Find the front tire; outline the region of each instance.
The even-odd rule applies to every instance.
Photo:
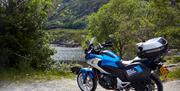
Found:
[[[82,91],[95,91],[97,87],[97,82],[96,78],[91,78],[88,74],[86,79],[84,79],[84,78],[82,74],[82,72],[79,72],[78,76],[77,77],[77,81],[78,85],[81,90]],[[85,82],[83,81],[85,80]]]

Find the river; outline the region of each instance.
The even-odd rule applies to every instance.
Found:
[[[84,50],[80,47],[76,48],[72,48],[64,47],[50,46],[56,50],[55,54],[52,56],[53,60],[58,61],[84,61],[85,60],[84,57]]]

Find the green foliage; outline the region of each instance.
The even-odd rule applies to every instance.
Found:
[[[50,16],[47,24],[48,28],[67,28],[76,29],[85,28],[87,23],[86,18],[86,17],[92,13],[97,11],[103,4],[108,2],[108,0],[53,0],[54,2],[54,10],[55,10],[53,14],[51,15]]]
[[[174,70],[170,71],[169,75],[168,73],[168,78],[171,79],[180,79],[180,68],[175,68]]]
[[[52,55],[53,51],[49,48],[49,44],[50,38],[48,34],[41,29],[43,29],[43,25],[46,20],[48,11],[48,7],[49,9],[51,5],[51,0],[2,0],[0,4],[0,45],[0,63],[1,67],[12,67],[17,68],[21,70],[25,70],[32,67],[33,68],[46,68],[47,66],[51,61],[50,55]]]
[[[180,56],[167,56],[166,58],[165,56],[165,61],[168,63],[174,63],[172,64],[176,63],[179,63],[180,61]]]
[[[139,33],[138,32],[140,30],[145,30],[154,26],[150,21],[153,21],[147,18],[150,18],[150,15],[147,13],[152,12],[152,10],[148,10],[151,3],[149,4],[147,4],[138,0],[111,0],[108,4],[104,5],[99,11],[99,12],[94,14],[89,17],[89,28],[90,32],[89,35],[92,36],[97,36],[98,41],[103,41],[109,39],[109,36],[107,35],[111,35],[115,46],[117,52],[118,51],[121,56],[124,52],[125,45],[129,44],[130,45],[136,40],[138,39],[136,38],[137,32],[141,39],[141,33]],[[145,35],[149,35],[150,32],[144,32],[148,34]],[[152,14],[153,17],[153,12]]]
[[[7,68],[6,70],[2,69],[0,69],[0,80],[3,81],[19,82],[24,82],[25,80],[25,82],[29,81],[27,82],[41,81],[54,80],[64,78],[70,78],[74,77],[74,74],[69,71],[65,71],[60,69],[54,69],[56,68],[49,70],[35,70],[31,69],[22,71],[12,68]]]
[[[177,26],[179,19],[179,15],[180,15],[177,8],[171,6],[169,1],[159,0],[150,0],[146,1],[142,0],[110,0],[110,2],[102,7],[100,9],[97,13],[92,14],[89,18],[89,35],[87,38],[94,36],[96,36],[99,42],[101,42],[110,39],[109,35],[113,41],[117,52],[119,52],[121,56],[125,53],[125,49],[128,49],[127,46],[132,45],[136,42],[140,40],[142,41],[154,37],[158,36],[162,36],[168,39],[171,45],[172,43],[172,39],[177,40],[173,42],[179,42],[179,38],[180,30]]]
[[[53,30],[48,30],[48,32],[54,39],[54,41],[65,41],[63,40],[68,41],[75,41],[73,42],[81,44],[83,42],[83,38],[82,40],[83,36],[87,35],[87,31],[85,30],[77,30],[73,29],[75,30],[71,29],[55,29]]]
[[[180,16],[180,2],[178,1],[176,1],[176,5],[174,6],[175,5],[170,5],[170,2],[167,0],[162,0],[156,1],[156,0],[154,1],[156,5],[155,7],[157,8],[157,14],[156,31],[155,35],[158,36],[163,36],[167,39],[169,40],[170,44],[170,46],[177,48],[180,44]]]

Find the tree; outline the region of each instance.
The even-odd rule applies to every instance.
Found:
[[[155,35],[158,36],[162,36],[166,38],[167,39],[168,39],[170,46],[170,48],[180,48],[179,46],[180,44],[180,7],[179,9],[180,5],[180,2],[174,1],[176,0],[171,0],[171,4],[168,0],[154,0],[155,5],[157,12],[156,28],[156,32]]]
[[[150,21],[145,17],[146,13],[151,12],[149,11],[148,10],[148,4],[147,6],[146,2],[142,2],[138,0],[111,0],[108,4],[104,5],[98,12],[99,13],[94,14],[89,17],[89,28],[90,32],[89,35],[92,36],[97,36],[99,41],[103,41],[108,39],[109,38],[108,35],[113,35],[114,44],[116,49],[120,54],[121,55],[125,52],[123,51],[126,46],[126,45],[131,44],[136,40],[137,40],[136,36],[135,36],[138,30],[144,29],[145,26],[147,28],[153,26],[153,24],[149,23]],[[143,18],[145,19],[142,19]]]
[[[89,34],[88,38],[91,36],[96,36],[99,42],[100,41],[101,42],[106,40],[109,39],[108,35],[112,35],[113,37],[115,47],[117,52],[119,52],[121,56],[122,55],[126,52],[123,51],[125,50],[131,45],[135,42],[139,41],[143,41],[157,36],[162,36],[168,38],[164,35],[166,35],[166,28],[170,27],[172,28],[167,30],[173,32],[171,29],[175,29],[171,27],[173,25],[174,26],[176,19],[179,21],[179,18],[175,17],[179,14],[175,14],[178,12],[176,8],[172,7],[170,1],[162,0],[114,0],[110,0],[110,2],[102,7],[97,13],[92,14],[89,18]],[[176,29],[177,35],[178,37],[179,35],[179,29]],[[170,34],[176,34],[174,33],[168,33],[170,37],[174,36]],[[179,40],[179,37],[175,39]]]
[[[48,34],[46,34],[43,30],[43,25],[45,22],[47,17],[48,9],[48,7],[49,9],[51,4],[51,0],[1,0],[0,13],[0,52],[0,65],[4,67],[13,67],[23,69],[30,67],[35,68],[43,68],[47,66],[47,64],[51,61],[50,57],[53,53],[53,52],[49,47],[49,39]]]

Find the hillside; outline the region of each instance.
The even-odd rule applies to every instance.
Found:
[[[88,33],[87,32],[86,30],[78,29],[52,29],[47,32],[54,38],[54,39],[53,43],[52,41],[51,44],[55,44],[56,46],[65,47],[80,47],[82,42],[83,42],[83,38],[82,40],[83,36],[84,36]]]
[[[87,24],[86,23],[87,16],[93,13],[93,12],[97,12],[100,7],[104,4],[108,2],[110,0],[54,0],[54,4],[55,12],[48,18],[48,22],[47,25],[48,29],[59,28],[67,28],[76,29],[85,28]]]

